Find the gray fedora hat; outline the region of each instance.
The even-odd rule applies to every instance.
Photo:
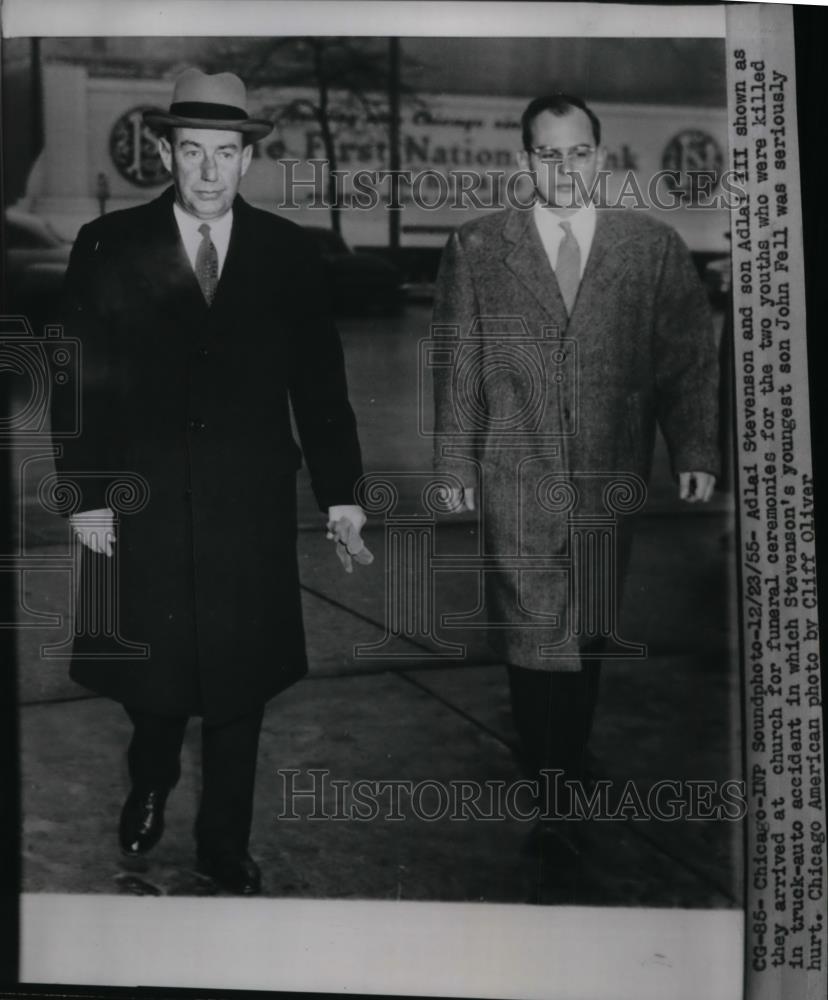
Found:
[[[240,131],[254,141],[263,137],[272,131],[273,124],[265,119],[253,119],[248,116],[246,88],[242,80],[233,73],[207,74],[196,68],[186,69],[176,80],[169,112],[147,111],[143,113],[143,121],[152,128],[177,127]]]

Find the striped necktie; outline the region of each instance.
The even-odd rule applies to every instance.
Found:
[[[572,231],[571,223],[562,220],[559,224],[564,234],[559,246],[556,270],[556,278],[568,314],[571,314],[577,296],[581,275],[581,257],[580,250],[577,240]]]
[[[195,264],[195,273],[205,299],[208,305],[212,304],[218,282],[219,274],[218,253],[210,237],[210,226],[203,222],[198,231],[202,234],[202,239],[197,252]]]

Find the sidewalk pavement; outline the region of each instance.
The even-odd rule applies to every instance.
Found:
[[[382,642],[386,615],[383,528],[370,527],[365,536],[378,561],[350,576],[343,573],[323,530],[302,531],[299,546],[311,675],[268,704],[261,745],[251,852],[262,864],[266,896],[522,903],[536,900],[537,868],[519,852],[531,825],[527,820],[452,819],[435,786],[422,786],[419,816],[404,793],[400,800],[404,819],[386,819],[388,796],[380,816],[367,820],[331,818],[343,808],[334,787],[317,776],[318,800],[288,795],[291,769],[296,790],[311,788],[310,769],[329,769],[329,781],[514,782],[520,777],[511,751],[514,741],[505,671],[488,653],[481,632],[449,636],[468,645],[464,659],[436,660],[423,647],[401,638],[378,659],[354,658],[354,645]],[[647,659],[606,661],[591,748],[594,775],[615,782],[613,800],[630,779],[643,797],[658,779],[718,781],[741,778],[740,705],[735,588],[725,575],[723,553],[733,521],[722,509],[702,514],[651,513],[640,518],[622,615],[621,636],[648,643]],[[115,826],[127,786],[125,756],[129,725],[120,705],[89,695],[66,679],[66,661],[42,661],[40,644],[55,641],[61,629],[34,622],[20,633],[24,886],[26,892],[204,894],[210,888],[194,874],[193,822],[198,794],[199,724],[192,720],[183,751],[182,777],[167,806],[167,830],[145,871],[126,871],[118,855]],[[589,823],[585,874],[547,902],[630,906],[739,907],[741,899],[741,824],[729,821],[616,819]],[[26,575],[27,607],[65,616],[69,583],[58,574],[33,571]],[[473,575],[456,573],[439,582],[438,607],[471,610],[477,601]],[[437,529],[441,545],[454,552],[474,544],[473,522],[446,522]],[[37,553],[61,552],[61,540],[48,530],[37,539]],[[328,818],[310,818],[313,808]]]

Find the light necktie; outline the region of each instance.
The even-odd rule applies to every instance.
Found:
[[[576,299],[581,277],[581,257],[579,245],[572,231],[571,223],[564,221],[559,223],[564,235],[559,246],[556,269],[556,278],[568,314],[571,314]]]
[[[217,250],[210,237],[210,226],[204,222],[198,230],[203,236],[197,252],[195,264],[195,273],[205,299],[208,305],[212,304],[218,282],[219,274],[219,266]]]

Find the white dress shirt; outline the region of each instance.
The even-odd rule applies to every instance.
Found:
[[[596,225],[596,210],[594,204],[579,207],[577,211],[566,217],[560,216],[539,202],[535,202],[533,209],[534,221],[552,269],[556,272],[559,247],[564,235],[560,222],[567,222],[571,224],[572,233],[576,240],[580,251],[580,273],[582,278],[591,247]]]
[[[227,253],[230,239],[233,215],[231,209],[222,216],[212,220],[203,220],[191,215],[183,210],[178,204],[174,203],[173,209],[180,234],[189,260],[195,272],[196,258],[203,237],[198,228],[206,222],[210,229],[210,237],[216,249],[218,258],[218,273],[220,278]]]

